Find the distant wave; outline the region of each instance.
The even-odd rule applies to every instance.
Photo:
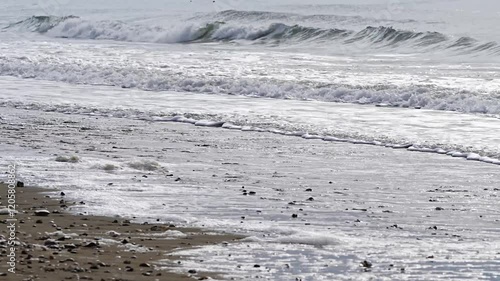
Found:
[[[245,25],[230,23],[219,21],[202,24],[189,23],[182,26],[168,28],[157,26],[136,25],[119,21],[88,21],[75,16],[60,17],[34,16],[25,20],[9,25],[3,29],[36,32],[50,36],[63,38],[116,40],[121,41],[165,43],[190,43],[246,41],[252,43],[275,45],[291,45],[303,43],[312,43],[322,46],[338,46],[350,49],[370,50],[397,51],[404,53],[421,53],[441,51],[451,51],[455,54],[476,55],[500,55],[500,45],[496,42],[481,42],[469,37],[464,37],[456,39],[438,32],[420,32],[396,29],[392,27],[382,26],[377,27],[369,26],[359,31],[331,28],[327,29],[310,27],[299,25],[289,25],[282,23],[273,23],[265,26]]]
[[[414,23],[418,21],[410,19],[402,20],[380,19],[372,18],[368,18],[356,15],[315,14],[311,15],[306,15],[291,13],[270,12],[262,11],[249,11],[227,10],[221,12],[198,15],[188,20],[193,21],[199,20],[210,21],[224,21],[231,22],[229,21],[242,22],[267,22],[271,21],[288,22],[310,22],[334,24],[340,24],[344,25],[376,23],[382,25],[394,23]]]
[[[67,20],[72,19],[78,19],[78,17],[69,15],[71,16],[60,17],[52,16],[33,16],[27,19],[11,24],[3,29],[15,29],[21,31],[29,31],[41,33],[45,33],[57,26],[61,23]]]

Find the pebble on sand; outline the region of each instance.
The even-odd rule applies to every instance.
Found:
[[[371,268],[373,266],[372,263],[366,260],[364,260],[361,264],[361,266],[367,268]]]
[[[35,210],[35,216],[48,216],[50,213],[50,211],[42,209],[43,210]]]

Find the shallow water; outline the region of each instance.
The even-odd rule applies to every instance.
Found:
[[[374,278],[381,280],[464,280],[468,278],[487,280],[498,278],[498,226],[500,213],[497,207],[499,179],[497,166],[439,155],[366,145],[309,140],[270,133],[198,127],[188,124],[157,122],[87,115],[81,115],[2,108],[1,165],[17,161],[20,179],[27,183],[56,188],[64,191],[69,200],[84,200],[86,204],[72,210],[94,214],[109,214],[134,217],[139,221],[156,221],[236,232],[251,236],[241,244],[213,246],[180,253],[188,255],[182,267],[166,263],[183,272],[192,269],[226,272],[238,280],[253,280],[257,277],[269,280],[288,280],[298,278],[305,280],[368,280]],[[77,154],[78,163],[57,162],[56,155],[69,157]],[[375,265],[366,273],[360,264],[365,259]]]

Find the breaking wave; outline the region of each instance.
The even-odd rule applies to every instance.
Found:
[[[396,29],[388,26],[369,26],[359,31],[346,29],[309,27],[300,25],[292,25],[281,23],[272,23],[264,25],[233,23],[218,21],[207,23],[185,23],[180,26],[169,27],[140,25],[117,21],[90,21],[74,16],[61,17],[39,16],[34,16],[22,21],[11,24],[3,29],[21,31],[36,32],[53,37],[82,39],[164,43],[193,43],[246,41],[253,44],[286,45],[293,45],[303,43],[314,43],[320,46],[332,46],[336,45],[350,48],[354,46],[364,50],[398,51],[402,53],[421,53],[441,51],[450,51],[457,55],[500,55],[500,45],[496,42],[482,42],[469,37],[454,38],[445,34],[430,31],[422,32]]]
[[[139,67],[132,65],[104,65],[84,64],[74,61],[61,61],[42,62],[20,58],[6,58],[0,56],[0,75],[62,82],[73,84],[98,85],[114,86],[124,88],[135,88],[150,91],[174,91],[210,94],[235,95],[281,99],[312,100],[331,102],[366,104],[374,104],[386,106],[416,108],[453,111],[467,113],[486,114],[498,117],[500,113],[500,92],[491,92],[487,94],[455,88],[444,88],[433,85],[421,85],[397,86],[388,84],[360,86],[336,83],[295,83],[291,81],[281,81],[273,79],[260,79],[225,77],[202,77],[177,69],[171,69],[159,67]]]
[[[14,29],[20,31],[28,31],[41,33],[45,33],[62,23],[70,19],[78,19],[78,17],[69,15],[71,16],[60,17],[52,16],[33,16],[27,19],[11,24],[3,29]]]
[[[386,19],[380,19],[364,17],[357,15],[346,15],[324,14],[315,14],[307,15],[291,13],[270,12],[262,11],[248,11],[226,10],[221,12],[198,15],[188,20],[193,21],[201,20],[206,21],[244,22],[250,23],[259,22],[281,22],[285,23],[294,22],[301,22],[322,23],[346,26],[361,25],[359,24],[368,25],[375,23],[379,25],[395,24],[400,23],[414,23],[418,21],[410,19],[403,20]]]

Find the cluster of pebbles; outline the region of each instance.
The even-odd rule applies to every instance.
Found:
[[[171,224],[139,224],[123,218],[102,217],[71,214],[66,210],[85,202],[69,202],[64,199],[64,192],[53,198],[41,195],[41,190],[33,188],[18,188],[18,205],[16,237],[16,274],[8,272],[6,255],[9,247],[7,243],[8,231],[6,227],[8,216],[5,212],[0,214],[0,231],[0,276],[5,276],[10,280],[96,280],[103,281],[134,280],[203,280],[216,277],[216,275],[200,272],[192,268],[183,274],[172,273],[167,265],[183,263],[167,253],[177,249],[226,242],[240,238],[230,235],[215,235],[196,229],[179,228]],[[168,232],[184,234],[166,238]]]

